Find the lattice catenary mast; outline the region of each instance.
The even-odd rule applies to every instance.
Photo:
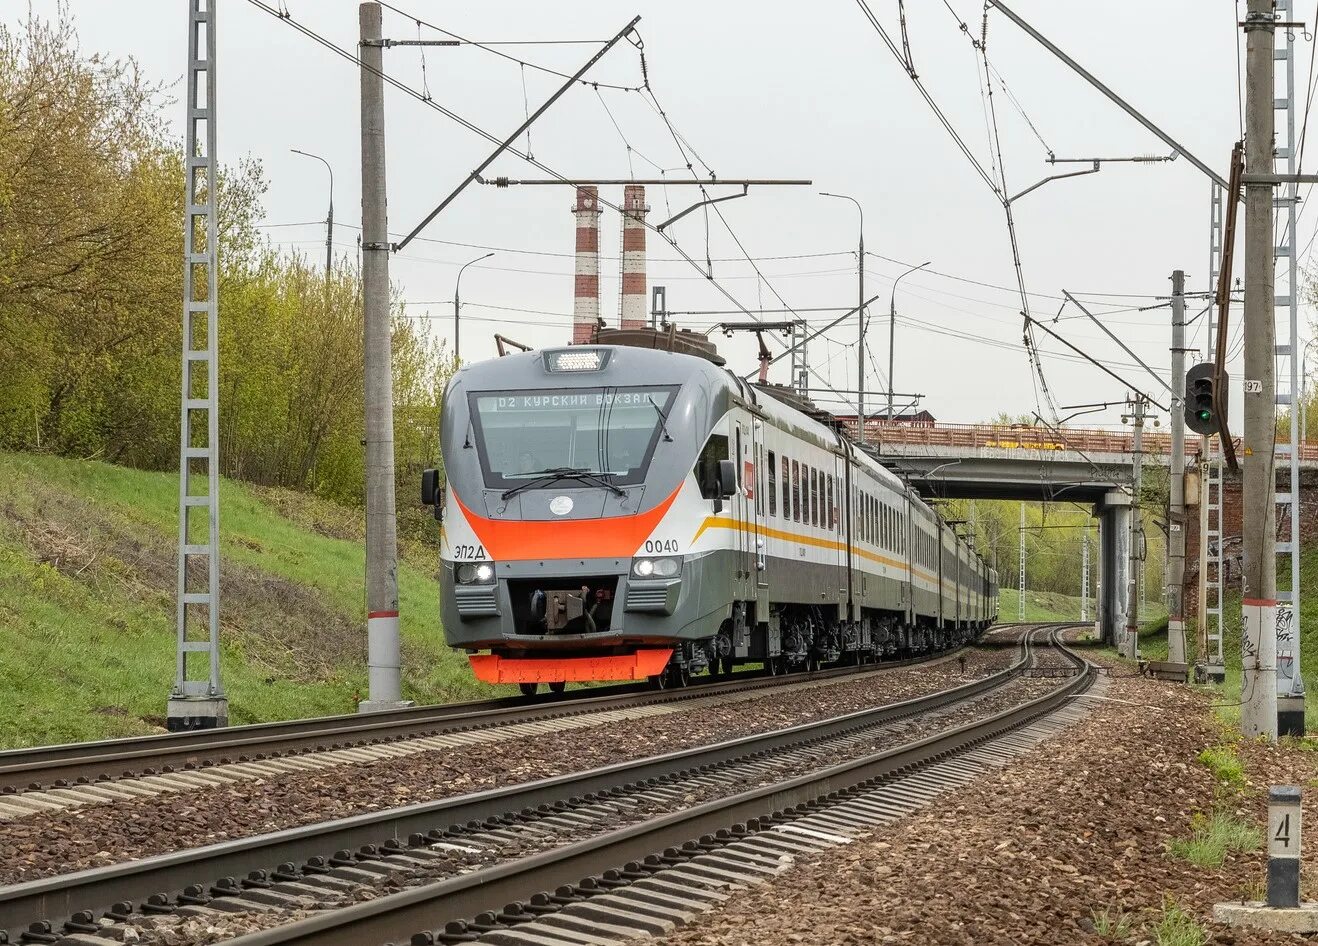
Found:
[[[227,726],[228,704],[222,687],[219,662],[218,355],[216,164],[215,0],[189,0],[185,167],[184,268],[180,460],[180,483],[176,618],[176,677],[168,700],[167,727],[172,731]],[[204,671],[200,666],[194,655],[205,659]]]

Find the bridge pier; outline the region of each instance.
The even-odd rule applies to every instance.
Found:
[[[1094,507],[1094,515],[1099,521],[1099,594],[1097,611],[1099,637],[1106,644],[1118,645],[1125,630],[1129,600],[1131,525],[1131,497],[1121,490],[1110,490]]]

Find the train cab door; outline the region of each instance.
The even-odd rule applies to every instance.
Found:
[[[735,495],[730,498],[731,511],[735,522],[734,534],[735,562],[735,581],[734,596],[741,601],[753,597],[755,581],[755,542],[758,530],[754,509],[757,493],[755,481],[754,442],[753,422],[738,417],[734,422],[733,441],[730,447],[736,468],[738,488]]]

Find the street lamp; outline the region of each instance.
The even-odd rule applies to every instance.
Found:
[[[931,261],[926,261],[918,265],[910,268],[894,279],[890,301],[890,332],[887,413],[887,419],[889,423],[893,423],[893,393],[895,389],[894,369],[895,362],[895,293],[898,283],[904,277],[929,265]]]
[[[1307,359],[1310,347],[1318,342],[1318,337],[1310,339],[1303,348],[1299,395],[1300,399],[1300,438],[1302,443],[1307,442]]]
[[[860,216],[858,256],[858,303],[857,312],[859,332],[858,361],[857,416],[858,441],[862,446],[865,442],[864,375],[865,329],[864,306],[865,297],[864,290],[864,242],[863,209],[858,201],[851,196],[820,191],[821,196],[848,200],[855,204]]]
[[[459,347],[460,314],[460,283],[463,271],[473,264],[494,256],[495,252],[491,252],[472,260],[460,266],[455,284],[454,307],[454,356],[455,364],[458,360],[460,352]]]
[[[332,247],[333,231],[333,169],[327,160],[319,155],[292,147],[291,152],[317,160],[324,164],[329,174],[329,204],[327,216],[326,255],[326,269],[327,281],[331,272],[333,253]]]

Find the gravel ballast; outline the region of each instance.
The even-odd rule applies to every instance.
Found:
[[[1015,660],[1015,649],[1001,646],[966,650],[964,674],[958,657],[837,682],[758,690],[753,698],[713,707],[694,702],[690,709],[653,718],[613,723],[525,739],[427,752],[387,762],[346,766],[195,791],[32,816],[0,824],[0,884],[8,884],[367,812],[464,794],[706,744],[839,715],[936,692],[1000,670]]]
[[[1116,665],[1103,699],[1094,699],[1091,715],[1003,768],[941,798],[936,806],[880,829],[871,836],[799,864],[767,884],[748,890],[664,940],[672,946],[831,944],[1083,944],[1192,942],[1160,938],[1159,925],[1176,906],[1204,928],[1208,943],[1236,946],[1297,942],[1289,935],[1226,929],[1210,921],[1214,902],[1259,897],[1266,865],[1263,850],[1228,853],[1221,867],[1198,867],[1169,853],[1169,843],[1192,836],[1195,819],[1219,811],[1253,826],[1264,826],[1268,784],[1312,785],[1318,766],[1312,752],[1233,742],[1201,691],[1131,676],[1130,665]],[[1225,748],[1245,763],[1243,780],[1221,779],[1198,759],[1207,747]],[[1310,844],[1304,859],[1306,899],[1318,894],[1318,848]],[[1318,793],[1309,787],[1304,810],[1308,825],[1318,824]],[[1104,920],[1122,924],[1121,935],[1103,935]]]

